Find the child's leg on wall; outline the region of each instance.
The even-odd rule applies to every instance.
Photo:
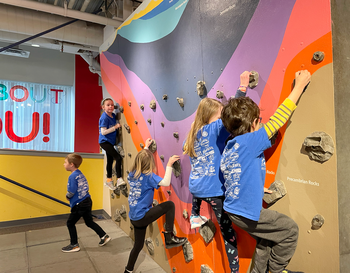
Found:
[[[191,215],[197,216],[200,215],[200,208],[202,201],[200,198],[195,198],[197,197],[193,196],[192,201],[192,206]]]

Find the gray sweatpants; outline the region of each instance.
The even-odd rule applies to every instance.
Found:
[[[271,273],[279,273],[283,271],[288,264],[294,254],[297,244],[299,230],[297,225],[292,219],[285,215],[278,212],[267,209],[262,209],[260,215],[259,221],[253,221],[244,217],[227,212],[232,222],[236,225],[250,234],[257,242],[252,273],[265,273],[268,265]]]

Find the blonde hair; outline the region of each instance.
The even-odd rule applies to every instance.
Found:
[[[135,172],[132,176],[136,179],[140,177],[141,173],[148,175],[152,173],[155,169],[156,167],[153,155],[148,149],[143,149],[137,154],[133,164],[130,170],[130,173]]]
[[[83,160],[81,156],[80,155],[75,153],[71,153],[66,156],[66,158],[68,162],[69,163],[74,165],[76,167],[74,168],[79,168]]]
[[[197,156],[194,149],[194,143],[197,138],[198,131],[205,125],[209,124],[209,119],[210,121],[211,117],[217,113],[219,109],[223,107],[222,103],[214,99],[208,98],[204,98],[199,104],[197,110],[194,123],[193,123],[191,128],[188,134],[186,141],[184,145],[184,154],[188,154],[191,157],[195,157]]]

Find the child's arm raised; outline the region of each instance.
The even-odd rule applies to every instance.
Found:
[[[172,166],[174,162],[175,162],[181,158],[177,155],[174,155],[170,157],[168,162],[167,165],[165,174],[163,180],[162,180],[157,184],[160,186],[169,186],[171,181]]]
[[[270,117],[270,120],[263,125],[268,135],[269,139],[287,122],[290,116],[296,108],[296,104],[300,97],[305,87],[310,81],[311,76],[310,72],[306,70],[302,70],[295,73],[295,85],[292,91],[288,97],[279,107],[276,111],[274,115]]]
[[[249,84],[249,77],[251,74],[252,73],[248,71],[244,71],[240,76],[240,85],[237,91],[236,92],[235,98],[243,97],[246,96],[246,92]]]

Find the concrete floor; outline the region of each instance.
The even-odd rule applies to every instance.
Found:
[[[0,235],[0,273],[60,273],[64,272],[87,273],[123,273],[128,259],[129,253],[133,245],[133,241],[129,238],[125,232],[115,225],[112,220],[101,220],[97,222],[109,235],[112,239],[109,243],[102,247],[98,246],[99,238],[93,231],[80,222],[77,225],[78,236],[81,251],[73,253],[62,253],[61,248],[69,244],[69,235],[66,226],[53,227]],[[163,269],[148,256],[145,252],[141,251],[134,272],[139,273],[166,273]]]

